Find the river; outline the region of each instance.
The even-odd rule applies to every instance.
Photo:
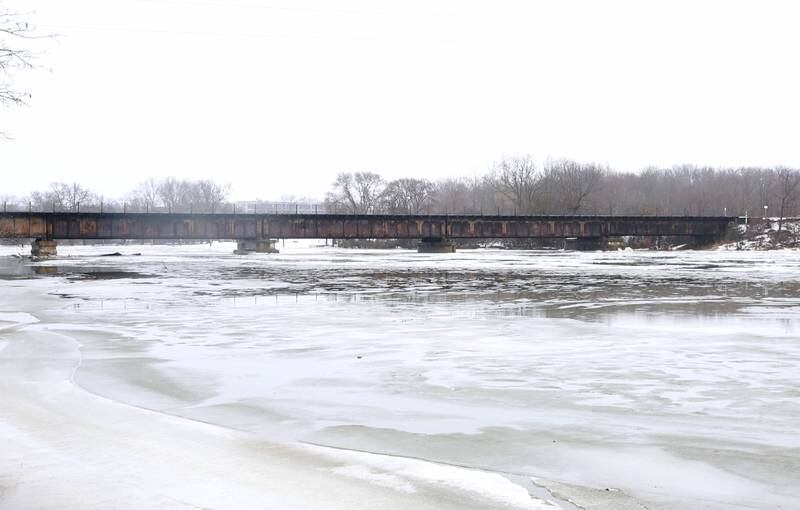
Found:
[[[35,263],[10,256],[20,248],[0,248],[0,431],[6,439],[6,454],[0,454],[0,507],[23,508],[57,502],[66,507],[198,506],[216,508],[270,505],[282,508],[436,508],[689,509],[796,508],[800,503],[800,258],[797,251],[626,251],[604,252],[468,250],[446,255],[426,255],[404,250],[348,250],[287,241],[280,254],[236,256],[230,243],[184,246],[59,247],[59,258]],[[234,470],[249,478],[221,481],[221,474]]]

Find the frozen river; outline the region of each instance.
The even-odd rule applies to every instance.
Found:
[[[36,263],[10,257],[22,249],[3,247],[0,258],[0,508],[67,507],[345,508],[800,509],[800,255],[795,251],[753,252],[552,252],[465,250],[449,255],[427,255],[401,250],[346,250],[287,243],[279,255],[233,256],[231,244],[185,246],[59,247],[60,258]],[[99,257],[105,251],[141,256]]]

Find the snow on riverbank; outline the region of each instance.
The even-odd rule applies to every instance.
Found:
[[[782,220],[778,218],[770,218],[766,219],[751,219],[745,224],[737,225],[735,240],[721,244],[717,249],[722,250],[743,250],[747,251],[760,250],[791,249],[800,249],[800,219],[794,218],[787,218]]]

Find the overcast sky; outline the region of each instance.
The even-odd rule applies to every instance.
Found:
[[[714,165],[800,165],[800,29],[800,9],[791,1],[569,1],[361,0],[5,0],[5,5],[30,12],[40,31],[60,34],[45,44],[38,61],[43,68],[20,79],[34,93],[30,107],[1,111],[0,128],[15,138],[0,144],[2,176],[0,194],[24,195],[55,180],[78,181],[107,196],[119,197],[146,177],[212,178],[233,184],[233,198],[276,199],[285,194],[322,197],[339,171],[372,170],[388,178],[411,176],[432,178],[477,175],[503,156],[530,153],[537,159],[564,157],[603,162],[621,170],[686,162]]]

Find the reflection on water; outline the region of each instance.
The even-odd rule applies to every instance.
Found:
[[[8,280],[29,278],[36,274],[36,269],[27,262],[22,257],[14,256],[0,256],[0,280]]]
[[[68,264],[62,266],[50,264],[40,264],[18,257],[0,257],[0,279],[23,279],[35,276],[58,276],[70,279],[89,279],[94,280],[142,278],[147,275],[134,271],[119,270],[105,266],[75,266]]]

